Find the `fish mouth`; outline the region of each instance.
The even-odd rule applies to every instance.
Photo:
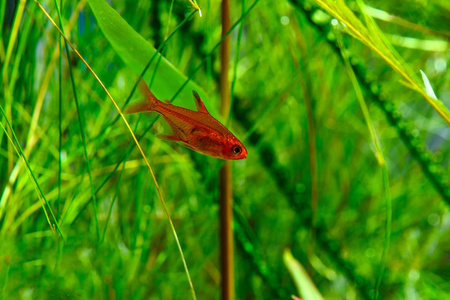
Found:
[[[240,158],[238,159],[246,159],[247,155],[248,154],[246,149],[244,147],[244,151],[242,153]]]
[[[239,160],[246,159],[247,155],[247,152],[245,152],[238,156],[233,156],[225,158],[225,160]]]

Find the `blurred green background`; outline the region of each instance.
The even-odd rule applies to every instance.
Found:
[[[449,126],[420,94],[403,84],[402,77],[372,50],[348,34],[342,24],[333,29],[330,15],[310,1],[231,1],[231,24],[238,24],[231,33],[231,78],[233,94],[230,120],[221,120],[247,146],[247,159],[233,162],[236,299],[290,299],[292,294],[302,296],[288,270],[292,263],[283,263],[283,253],[287,248],[302,265],[324,299],[373,299],[378,291],[382,299],[450,299]],[[59,34],[34,1],[0,0],[0,42],[1,88],[0,175],[0,299],[190,299],[191,292],[176,243],[149,172],[122,119],[114,122],[118,113],[96,80],[71,49],[69,61],[63,48],[61,63],[59,57]],[[126,115],[153,169],[177,231],[198,299],[219,299],[220,293],[218,206],[218,172],[224,162],[155,137],[168,129],[156,114]],[[219,48],[221,38],[220,1],[198,0],[202,15],[192,14],[189,1],[108,0],[109,5],[155,49],[163,45],[162,52],[167,61],[155,62],[146,78],[159,98],[174,100],[175,105],[194,108],[188,87],[174,98],[187,76],[204,96],[207,109],[218,119],[220,58]],[[412,1],[365,1],[366,11],[417,77],[423,69],[440,101],[450,107],[450,50],[450,5],[446,0]],[[61,16],[66,35],[97,74],[120,107],[126,102],[143,66],[131,65],[122,58],[126,51],[147,52],[123,38],[122,50],[113,47],[87,1],[63,1]],[[360,87],[381,147],[389,177],[386,185],[357,95]],[[40,2],[59,25],[55,1]],[[359,3],[347,0],[348,7],[364,22]],[[386,218],[392,212],[391,236],[386,238]],[[49,206],[65,239],[48,223],[55,224]],[[351,68],[345,67],[341,50],[348,55]],[[384,263],[384,275],[378,290],[376,284]],[[355,74],[358,88],[350,80],[349,69]],[[345,49],[338,49],[336,41],[341,36]],[[29,167],[19,155],[21,146]],[[117,24],[116,20],[106,18],[101,22]],[[168,62],[178,72],[170,74]],[[130,101],[141,99],[137,92]],[[386,260],[382,259],[383,249],[387,250]]]

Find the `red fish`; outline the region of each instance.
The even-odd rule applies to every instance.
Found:
[[[222,124],[209,114],[202,101],[199,95],[193,90],[193,94],[197,111],[195,111],[173,105],[168,101],[163,102],[157,99],[152,93],[144,81],[140,79],[139,87],[145,98],[144,102],[132,105],[124,110],[124,113],[134,113],[154,111],[162,115],[172,129],[172,134],[157,136],[162,139],[180,142],[186,147],[198,152],[202,154],[226,160],[234,160],[245,159],[247,155],[247,151],[243,144]]]

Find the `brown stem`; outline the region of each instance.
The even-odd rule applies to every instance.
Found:
[[[219,172],[220,187],[220,234],[222,285],[222,300],[230,300],[234,299],[234,262],[232,216],[232,183],[231,185],[232,173],[231,164],[228,160]],[[228,75],[230,56],[230,38],[229,36],[223,40],[221,47],[221,63],[220,84],[221,106],[221,113],[224,120],[228,119],[230,108],[230,85],[228,79]],[[228,0],[222,0],[222,37],[230,30],[230,6]]]
[[[222,300],[230,300],[234,299],[234,261],[232,221],[232,194],[231,177],[232,175],[230,162],[226,162],[220,171],[220,217],[221,261],[222,285]]]

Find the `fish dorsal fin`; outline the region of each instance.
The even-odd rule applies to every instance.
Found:
[[[193,94],[195,102],[196,107],[198,112],[201,112],[209,114],[209,113],[203,103],[200,97],[197,92],[193,90]]]

